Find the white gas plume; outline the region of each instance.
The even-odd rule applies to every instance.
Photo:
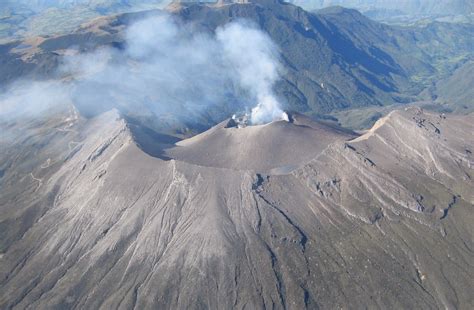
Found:
[[[158,116],[165,115],[183,123],[197,122],[209,118],[210,110],[215,118],[207,121],[217,122],[239,110],[251,109],[251,124],[260,124],[284,118],[279,102],[273,91],[274,83],[279,79],[278,50],[269,37],[254,26],[244,21],[237,21],[217,29],[215,33],[198,31],[190,26],[175,20],[172,15],[161,13],[130,25],[125,34],[125,41],[121,48],[103,47],[87,54],[67,53],[58,71],[63,81],[23,81],[16,83],[0,97],[0,118],[9,115],[32,115],[45,112],[44,106],[54,104],[73,103],[84,116],[93,115],[114,108],[129,113],[140,113],[145,110]],[[15,110],[14,103],[19,103],[22,107]]]
[[[235,68],[238,74],[240,80],[240,84],[256,99],[257,105],[251,109],[251,124],[260,124],[282,119],[284,118],[284,114],[276,97],[273,92],[273,87],[275,83],[279,78],[279,74],[278,49],[267,35],[256,29],[247,27],[244,23],[233,23],[222,28],[217,31],[217,39],[222,44],[224,52],[229,61]]]

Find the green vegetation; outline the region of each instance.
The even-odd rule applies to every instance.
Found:
[[[27,23],[27,35],[31,36],[56,34],[61,33],[66,33],[75,30],[79,25],[101,15],[95,11],[84,7],[80,7],[72,10],[53,8],[46,10],[39,15],[34,16],[29,19]]]
[[[163,6],[160,1],[145,0],[129,1],[103,0],[83,1],[76,1],[71,4],[71,2],[58,0],[33,3],[27,0],[20,0],[13,2],[6,2],[0,10],[0,43],[4,43],[10,41],[24,38],[30,36],[39,36],[62,34],[70,32],[78,28],[81,24],[90,20],[95,17],[139,10],[155,9]]]

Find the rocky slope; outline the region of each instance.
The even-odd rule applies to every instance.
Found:
[[[71,110],[58,113],[56,118],[40,124],[31,123],[23,139],[7,139],[9,153],[1,152],[0,232],[0,308],[56,308],[273,308],[282,309],[360,307],[393,308],[470,308],[474,306],[472,285],[474,254],[473,233],[474,116],[447,116],[410,109],[393,112],[360,137],[294,114],[292,123],[278,122],[240,129],[222,124],[199,136],[172,145],[167,139],[154,140],[153,136],[126,122],[114,110],[87,121]],[[32,145],[38,149],[35,159],[25,153]],[[8,124],[10,131],[20,125]]]

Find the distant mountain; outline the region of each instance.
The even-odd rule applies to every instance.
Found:
[[[474,62],[470,61],[457,68],[452,75],[435,83],[433,94],[436,98],[436,101],[443,104],[445,108],[454,110],[458,112],[467,113],[474,111]]]
[[[183,4],[182,8],[173,13],[190,23],[212,30],[230,21],[240,18],[250,19],[266,32],[281,49],[286,73],[277,90],[288,104],[288,108],[306,113],[325,113],[338,109],[412,102],[425,98],[420,95],[423,89],[438,79],[447,77],[457,67],[457,61],[474,58],[474,24],[452,24],[435,22],[420,26],[400,27],[388,26],[369,19],[356,10],[339,7],[330,7],[312,14],[295,6],[275,0],[255,0],[245,5],[234,4],[217,7],[195,4]]]
[[[308,9],[318,9],[330,6],[338,5],[350,8],[353,8],[364,11],[379,11],[392,12],[392,14],[407,15],[460,15],[474,13],[474,2],[470,0],[452,0],[448,1],[430,0],[417,0],[419,1],[409,0],[394,1],[388,0],[288,0],[296,5],[300,5]]]
[[[326,8],[314,14],[293,5],[271,0],[255,0],[250,3],[213,6],[196,3],[183,3],[173,9],[172,14],[184,22],[194,26],[197,31],[212,32],[217,28],[234,20],[243,19],[250,20],[267,33],[280,48],[285,74],[275,89],[287,108],[314,116],[329,113],[336,110],[362,107],[409,103],[433,98],[422,92],[436,81],[448,78],[459,62],[464,62],[474,57],[474,25],[464,24],[431,23],[426,25],[406,27],[393,27],[370,20],[356,10],[337,7]],[[146,13],[132,13],[100,20],[100,31],[92,24],[72,34],[43,39],[33,44],[28,43],[31,48],[15,49],[20,43],[12,43],[0,47],[3,60],[0,64],[3,74],[0,78],[0,82],[4,85],[18,77],[30,75],[41,77],[49,76],[61,58],[61,51],[73,45],[90,49],[101,45],[118,46],[123,43],[122,26],[141,18]],[[223,111],[208,112],[217,115]]]
[[[75,29],[82,23],[99,16],[156,8],[161,7],[169,1],[153,0],[20,0],[16,1],[8,0],[0,4],[0,42],[35,35],[46,35],[66,33]]]

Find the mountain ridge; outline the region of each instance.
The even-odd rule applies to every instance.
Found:
[[[370,20],[356,11],[339,8],[327,9],[317,14],[312,14],[290,4],[263,5],[259,4],[234,4],[218,7],[190,3],[180,9],[173,11],[173,16],[184,23],[190,23],[200,31],[209,32],[230,21],[246,17],[271,36],[274,41],[280,46],[285,73],[274,89],[289,109],[312,116],[328,114],[335,110],[373,106],[381,106],[436,99],[422,91],[438,79],[443,79],[451,73],[459,61],[468,61],[472,56],[473,43],[466,34],[472,32],[472,26],[436,23],[423,27],[411,27],[403,28],[384,25]],[[50,76],[62,56],[63,50],[67,50],[72,42],[81,49],[88,50],[103,46],[121,47],[124,43],[119,29],[143,17],[157,15],[159,11],[145,13],[134,13],[105,18],[90,24],[71,34],[44,39],[42,43],[29,48],[15,49],[15,46],[22,46],[21,41],[2,46],[6,57],[1,69],[6,73],[2,79],[3,86],[14,77],[33,75],[43,78]],[[473,106],[468,101],[466,106]]]
[[[161,307],[212,308],[253,306],[258,307],[332,307],[346,304],[384,306],[470,306],[470,302],[468,261],[472,259],[470,234],[472,217],[472,173],[474,140],[461,138],[459,131],[473,131],[472,116],[446,116],[410,109],[393,113],[362,139],[335,142],[305,165],[291,172],[262,174],[255,172],[202,166],[175,159],[162,159],[148,155],[140,147],[125,121],[114,111],[86,121],[79,147],[70,151],[59,168],[50,174],[39,174],[36,167],[25,191],[14,199],[21,200],[32,195],[47,198],[44,211],[31,217],[38,204],[33,201],[13,213],[7,212],[14,204],[2,197],[1,230],[13,234],[6,225],[8,217],[23,225],[24,232],[12,239],[9,246],[2,245],[0,271],[0,305],[43,308],[56,307]],[[81,123],[76,121],[69,129],[78,131]],[[293,151],[282,147],[275,152]],[[72,132],[60,134],[71,138]],[[10,179],[11,171],[7,170],[5,176]]]

